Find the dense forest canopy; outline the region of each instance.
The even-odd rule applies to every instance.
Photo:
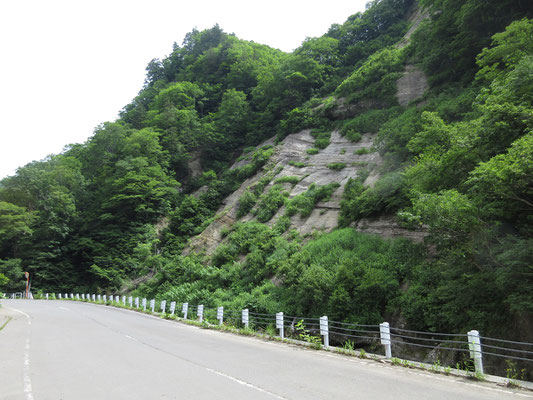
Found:
[[[291,54],[227,34],[218,25],[203,31],[193,30],[162,60],[154,59],[147,65],[145,85],[116,121],[102,123],[86,143],[70,145],[62,153],[25,166],[0,182],[0,290],[20,291],[24,270],[32,273],[34,290],[51,291],[113,289],[180,301],[311,315],[330,315],[336,319],[366,323],[380,322],[385,318],[402,318],[411,328],[444,331],[472,329],[531,340],[524,328],[532,320],[533,110],[533,4],[518,0],[419,0],[373,0],[364,13],[356,13],[318,38],[308,38]],[[259,201],[262,209],[253,221],[236,223],[212,257],[182,253],[190,238],[202,232],[213,220],[222,200],[265,166],[273,152],[272,146],[258,146],[267,138],[279,140],[308,127],[317,133],[316,150],[329,146],[328,132],[337,129],[354,140],[364,132],[377,132],[376,146],[384,160],[379,180],[371,187],[355,176],[345,185],[338,230],[305,239],[287,227],[291,215],[308,216],[316,203],[330,195],[333,187],[315,187],[289,202],[280,185],[267,190],[260,184],[240,198],[243,216]],[[429,234],[422,245],[404,239],[388,240],[357,232],[349,226],[360,219],[391,215],[410,229],[428,228]],[[395,84],[408,64],[422,68],[431,85],[421,101],[399,106]],[[410,27],[410,20],[419,6],[430,14],[411,37],[408,46],[397,46]],[[283,204],[288,213],[273,224],[265,224]],[[250,163],[234,168],[229,168],[241,154],[249,154]]]

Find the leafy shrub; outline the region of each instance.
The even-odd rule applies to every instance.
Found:
[[[288,183],[295,185],[300,182],[301,178],[296,176],[282,176],[284,177],[277,178],[274,182],[275,184]]]
[[[320,134],[315,141],[315,146],[320,149],[324,149],[328,147],[330,142],[330,138],[329,135],[325,134]]]
[[[393,107],[388,109],[376,109],[367,111],[351,119],[344,122],[340,131],[341,135],[349,137],[350,134],[361,133],[377,133],[383,124],[393,117],[401,113],[401,107]],[[359,140],[350,140],[355,142]]]
[[[256,195],[248,190],[247,190],[240,196],[238,204],[237,218],[240,218],[248,214],[252,208],[253,208],[256,203],[257,199]]]
[[[315,142],[314,144],[316,148],[320,149],[324,149],[329,146],[331,134],[330,130],[314,129],[311,131],[311,135],[315,138]]]
[[[306,192],[296,196],[288,202],[285,213],[286,216],[290,217],[299,212],[301,217],[304,218],[308,217],[312,212],[316,204],[329,198],[335,189],[336,189],[340,186],[337,182],[322,186],[312,184]]]
[[[354,130],[350,130],[345,133],[345,137],[352,142],[355,143],[359,142],[362,138],[362,136],[360,132]]]
[[[313,124],[314,119],[313,114],[311,110],[307,108],[295,108],[288,112],[285,117],[280,123],[280,135],[278,135],[278,138],[282,138],[290,134],[298,132],[304,129],[310,128]]]
[[[376,236],[359,233],[350,228],[346,228],[325,234],[303,246],[301,251],[292,255],[288,262],[282,265],[279,272],[284,280],[284,284],[292,288],[294,308],[293,312],[304,313],[300,315],[328,315],[331,319],[346,320],[346,316],[350,314],[351,322],[362,323],[377,323],[382,320],[388,304],[400,297],[399,284],[405,277],[405,271],[420,262],[420,254],[417,246],[405,240],[388,241]],[[398,243],[402,243],[401,252]]]
[[[253,184],[250,188],[253,194],[257,197],[258,197],[263,193],[264,189],[271,181],[271,174],[267,174],[262,177],[254,184]]]
[[[362,155],[371,153],[371,150],[368,148],[361,148],[354,151],[354,154],[358,155]]]
[[[279,209],[283,205],[284,205],[289,194],[284,190],[282,186],[278,184],[273,186],[267,193],[262,195],[259,200],[258,209],[256,216],[259,222],[266,222],[270,220]]]
[[[318,148],[311,148],[306,150],[306,153],[310,155],[314,155],[318,154],[319,150]]]
[[[395,104],[396,101],[394,97],[396,89],[396,81],[400,76],[403,69],[403,50],[397,48],[389,47],[375,53],[371,56],[351,75],[340,84],[336,90],[336,94],[340,96],[346,96],[350,102],[354,102],[370,98],[383,101],[387,104]]]
[[[285,232],[289,229],[291,222],[289,217],[285,215],[279,217],[274,226],[274,229],[281,234]]]
[[[234,246],[226,244],[222,244],[218,246],[211,259],[212,265],[219,267],[229,262],[233,262],[235,257],[237,253],[237,249]]]
[[[345,186],[343,197],[341,201],[341,211],[339,219],[340,226],[346,226],[353,222],[365,217],[375,216],[382,213],[391,213],[409,204],[405,186],[405,179],[401,173],[396,172],[387,174],[377,181],[374,187],[365,188],[362,184],[362,179],[350,179]]]
[[[328,168],[334,170],[341,170],[345,168],[346,167],[346,163],[339,162],[337,163],[331,163],[327,165]]]
[[[289,161],[289,163],[288,164],[295,167],[300,168],[302,168],[306,166],[306,164],[302,162],[293,161]]]
[[[375,144],[379,151],[383,154],[387,152],[389,157],[393,158],[395,163],[400,163],[408,159],[412,154],[407,147],[407,145],[411,139],[418,132],[422,131],[422,113],[424,112],[416,107],[411,107],[401,114],[391,119],[382,125],[378,133]],[[391,168],[396,167],[396,165],[392,165]]]

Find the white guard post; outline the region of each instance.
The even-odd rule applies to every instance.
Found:
[[[107,296],[105,295],[103,295],[103,302],[106,303],[107,301]]]
[[[222,325],[223,323],[223,316],[224,310],[223,306],[221,306],[217,308],[217,318],[219,321],[219,325]]]
[[[102,298],[100,294],[97,295],[98,302],[101,302],[102,300]]]
[[[65,293],[64,295],[65,299],[67,299],[68,301],[69,297],[68,293]]]
[[[126,306],[126,296],[122,296],[122,302],[123,306]]]
[[[60,299],[62,299],[62,296],[60,292],[58,295],[59,300]]]
[[[120,299],[118,295],[116,295],[115,297],[115,301],[118,305],[120,303]]]
[[[83,300],[85,300],[85,294],[81,294],[82,301]]]
[[[246,329],[247,328],[249,327],[249,311],[248,309],[244,309],[243,311],[242,309],[242,322]]]
[[[78,294],[76,294],[76,300],[80,300],[80,295]]]
[[[137,296],[135,299],[135,306],[138,310],[139,306],[139,299]]]
[[[71,293],[71,299],[74,299],[74,294]]]
[[[280,313],[276,313],[276,328],[279,329],[280,336],[283,340],[284,336],[284,319],[283,312],[278,312]]]
[[[133,306],[133,300],[132,296],[129,296],[128,299],[128,303],[130,308],[134,307]]]
[[[188,303],[183,303],[182,305],[182,309],[183,319],[187,319],[188,309]]]
[[[323,337],[324,341],[324,345],[327,349],[329,346],[329,333],[328,318],[327,316],[323,316],[321,317],[320,318],[320,333]]]
[[[96,294],[92,294],[92,301],[95,302],[96,302]]]
[[[46,294],[46,300],[50,299],[49,298],[49,294],[47,292]]]
[[[203,322],[203,319],[204,305],[198,305],[197,314],[197,316],[199,320],[199,322]]]
[[[174,301],[170,303],[170,311],[171,315],[174,315],[175,312],[176,302]]]
[[[475,367],[475,372],[483,375],[483,370],[482,353],[480,337],[479,332],[474,330],[468,332],[468,342],[470,353],[471,358],[473,358]]]
[[[381,344],[384,345],[385,349],[385,355],[387,359],[393,358],[392,357],[391,348],[390,331],[389,322],[385,322],[380,324],[380,330]]]
[[[143,297],[142,302],[143,311],[146,311],[147,301],[147,300],[148,299],[144,298]]]
[[[150,304],[151,312],[154,313],[155,309],[155,299],[151,299],[153,300],[150,300]]]
[[[160,306],[163,314],[164,312],[165,314],[166,308],[166,300],[162,300],[164,301],[161,301],[161,306]]]

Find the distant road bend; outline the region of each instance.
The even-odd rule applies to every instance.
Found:
[[[202,329],[125,310],[91,304],[65,301],[49,301],[1,300],[0,326],[10,317],[11,319],[0,332],[0,400],[26,400],[209,399],[392,399],[397,400],[438,399],[533,399],[533,395],[457,378],[394,367],[385,364],[305,349],[294,346]]]

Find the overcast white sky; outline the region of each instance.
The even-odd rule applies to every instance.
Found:
[[[185,34],[196,27],[200,30],[211,27],[217,22],[228,33],[235,33],[239,38],[269,45],[288,52],[299,46],[305,38],[323,35],[332,23],[342,23],[351,15],[364,9],[367,0],[292,0],[274,0],[257,2],[252,0],[145,0],[1,0],[0,5],[0,178],[14,174],[17,168],[35,160],[40,160],[53,153],[60,153],[65,145],[84,142],[92,135],[94,128],[102,122],[115,120],[120,110],[135,97],[143,84],[146,64],[153,58],[163,58],[171,52],[173,41],[181,45]]]

